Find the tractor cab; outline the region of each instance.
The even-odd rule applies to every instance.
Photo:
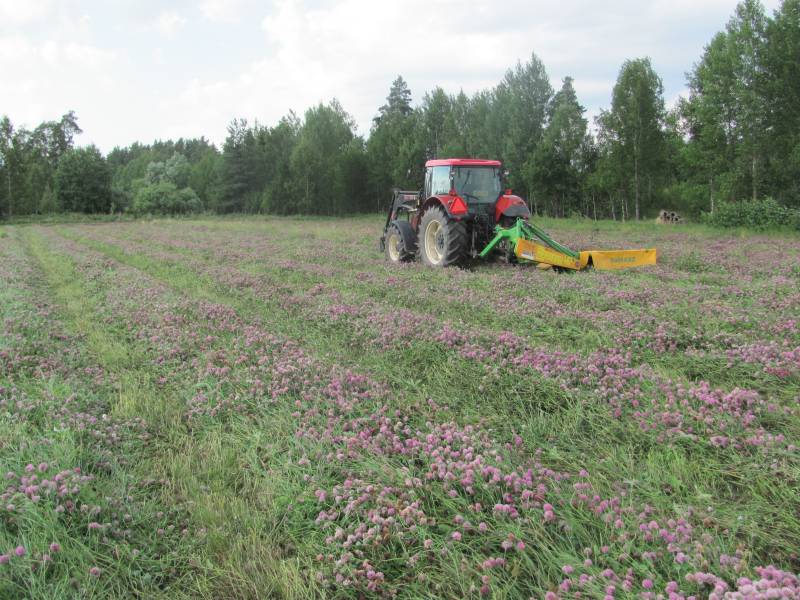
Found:
[[[496,224],[511,224],[517,217],[528,218],[530,213],[524,201],[503,188],[504,179],[506,174],[500,161],[479,159],[462,159],[440,159],[427,161],[425,181],[421,199],[423,203],[420,218],[427,208],[438,205],[442,207],[449,218],[464,221],[468,224],[471,241],[486,243],[492,237]],[[476,244],[471,244],[469,254],[476,255]]]
[[[502,182],[503,174],[501,162],[497,161],[470,159],[447,159],[427,161],[426,170],[424,196],[428,198],[436,196],[447,196],[451,192],[465,200],[468,207],[475,204],[492,204],[497,201],[503,191]]]

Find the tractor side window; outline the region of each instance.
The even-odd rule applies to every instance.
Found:
[[[450,166],[438,166],[436,167],[432,167],[431,190],[431,195],[447,194],[451,190],[450,173]]]

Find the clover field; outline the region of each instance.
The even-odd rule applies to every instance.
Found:
[[[419,264],[389,266],[377,249],[382,219],[212,219],[0,227],[0,598],[524,598],[800,598],[800,237],[721,232],[693,226],[544,221],[555,238],[575,248],[658,247],[659,265],[635,271],[563,274],[501,264],[477,264],[468,269],[430,270]]]

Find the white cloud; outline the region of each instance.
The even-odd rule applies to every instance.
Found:
[[[58,63],[60,56],[60,51],[59,44],[53,40],[47,40],[42,46],[40,50],[41,57],[48,66],[54,66]]]
[[[91,17],[84,13],[79,15],[73,14],[67,11],[62,13],[59,17],[60,22],[59,26],[59,30],[66,33],[71,36],[75,37],[80,36],[83,40],[90,35],[91,27]]]
[[[0,24],[23,25],[43,18],[47,15],[51,5],[50,0],[0,0]]]
[[[0,64],[8,64],[10,65],[27,58],[33,52],[33,48],[27,37],[20,35],[14,35],[6,37],[0,37]],[[3,79],[6,81],[10,80],[5,72]]]
[[[241,0],[204,0],[200,5],[200,10],[203,16],[210,21],[224,23],[233,23],[237,22],[241,19],[243,6]]]
[[[63,47],[63,52],[65,59],[75,65],[82,66],[88,70],[96,70],[106,68],[115,60],[116,55],[113,51],[109,51],[92,45],[75,42],[68,42]]]
[[[84,118],[92,113],[102,114],[106,105],[116,105],[117,98],[109,101],[121,86],[115,85],[113,65],[117,58],[117,53],[88,43],[53,39],[37,40],[25,35],[18,34],[13,36],[0,37],[0,70],[3,74],[0,84],[0,96],[3,100],[1,110],[10,117],[15,126],[34,127],[44,120],[56,119],[71,109],[76,109],[83,126]]]
[[[156,30],[166,37],[170,38],[175,36],[187,23],[187,19],[175,11],[166,11],[161,13],[160,13],[155,22],[154,26]]]
[[[615,79],[597,79],[583,78],[573,82],[573,86],[578,96],[595,94],[610,93],[615,83]],[[553,86],[557,89],[561,86],[561,82],[554,82]]]
[[[39,56],[47,67],[56,68],[69,67],[73,74],[78,74],[82,71],[91,72],[105,69],[113,63],[116,58],[116,54],[92,45],[75,42],[60,42],[53,40],[48,40],[35,49],[35,54]]]

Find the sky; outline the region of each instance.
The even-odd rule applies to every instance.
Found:
[[[271,126],[291,110],[301,115],[307,108],[336,97],[356,121],[359,133],[365,136],[394,79],[401,74],[409,84],[415,104],[437,84],[450,93],[471,93],[497,85],[507,70],[535,53],[543,62],[556,90],[565,76],[573,76],[576,92],[590,119],[610,104],[611,91],[623,60],[647,56],[662,79],[668,106],[686,91],[686,75],[716,31],[722,30],[736,8],[734,0],[620,0],[604,2],[569,0],[473,0],[197,0],[0,0],[0,111],[18,125],[33,127],[73,109],[84,132],[77,140],[80,145],[95,143],[105,152],[130,143],[201,136],[221,145],[231,119],[241,117]],[[779,0],[764,1],[768,15],[779,6]]]

